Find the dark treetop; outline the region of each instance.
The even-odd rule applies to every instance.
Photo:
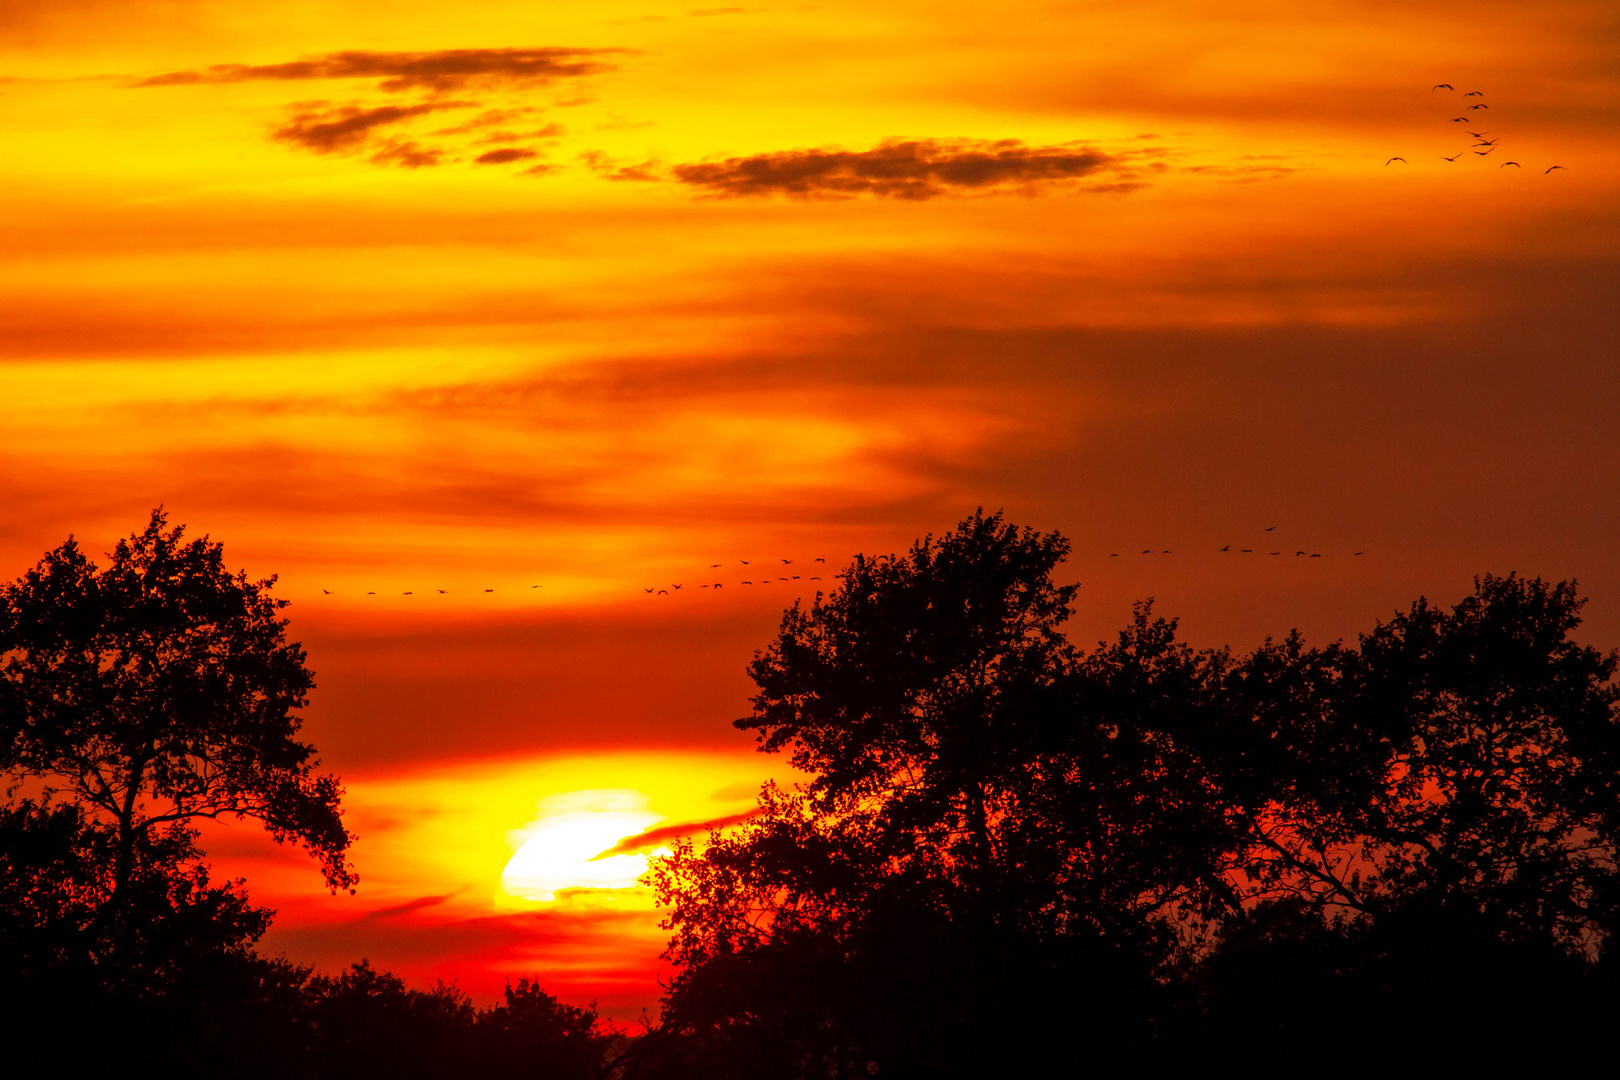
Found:
[[[0,588],[0,767],[11,777],[42,785],[46,800],[65,797],[117,829],[117,865],[112,908],[127,888],[136,851],[154,832],[205,818],[258,818],[278,841],[296,840],[318,859],[330,888],[352,888],[357,879],[345,857],[352,838],[341,823],[338,779],[314,772],[313,748],[295,739],[313,680],[300,645],[285,640],[286,621],[277,614],[287,604],[268,595],[274,579],[254,582],[225,568],[222,546],[203,538],[183,543],[181,526],[165,532],[166,516],[158,509],[144,530],[118,543],[104,569],[89,561],[71,538],[15,582]]]

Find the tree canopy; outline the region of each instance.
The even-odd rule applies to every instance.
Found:
[[[1576,641],[1582,602],[1574,583],[1485,575],[1452,607],[1420,599],[1352,641],[1310,645],[1296,632],[1246,653],[1192,647],[1144,600],[1115,638],[1081,650],[1064,635],[1079,587],[1057,580],[1068,542],[981,512],[899,556],[857,557],[830,594],[793,607],[749,669],[759,690],[741,727],[805,772],[802,784],[764,786],[754,815],[702,842],[680,839],[650,873],[665,912],[674,969],[659,1023],[631,1039],[523,979],[483,1010],[452,984],[419,991],[363,961],[332,977],[253,953],[272,913],[250,905],[242,882],[212,882],[197,846],[199,818],[246,817],[315,854],[332,888],[353,887],[337,784],[296,736],[313,679],[267,582],[227,572],[219,545],[185,538],[158,513],[98,568],[69,540],[0,594],[0,759],[10,787],[0,813],[0,1021],[23,1062],[45,1065],[69,1031],[98,1030],[94,1066],[274,1076],[432,1076],[535,1072],[564,1077],[749,1080],[868,1075],[919,1079],[1182,1069],[1222,1057],[1278,1069],[1351,1034],[1384,1040],[1434,1031],[1430,1068],[1533,1049],[1544,1062],[1580,1044],[1540,1033],[1599,1030],[1620,1006],[1620,659]]]
[[[0,769],[13,778],[36,780],[46,802],[65,795],[85,813],[116,827],[112,905],[118,906],[129,886],[139,847],[159,830],[205,818],[235,817],[259,819],[277,840],[299,842],[316,857],[331,888],[351,888],[357,879],[345,856],[351,839],[341,822],[339,780],[315,771],[312,747],[295,739],[313,679],[301,647],[285,640],[286,620],[278,614],[287,602],[269,595],[274,579],[255,581],[226,569],[222,546],[203,538],[184,542],[182,525],[168,530],[162,509],[154,511],[145,529],[118,543],[104,568],[96,566],[71,537],[20,579],[0,589]]]
[[[213,882],[198,843],[198,819],[232,817],[259,821],[278,839],[308,848],[333,889],[355,886],[335,777],[318,772],[313,748],[296,738],[313,680],[302,648],[286,639],[285,603],[270,596],[271,584],[227,571],[220,544],[186,538],[157,511],[144,530],[119,543],[103,568],[92,563],[71,538],[0,594],[0,759],[8,790],[0,811],[0,1030],[9,1063],[22,1070],[151,1075],[335,1078],[536,1075],[583,1080],[600,1076],[605,1055],[624,1041],[617,1031],[600,1029],[595,1009],[561,1003],[529,978],[508,986],[502,1001],[480,1010],[453,984],[420,991],[362,961],[333,976],[254,952],[274,913],[251,905],[243,881]]]
[[[1425,911],[1476,922],[1480,931],[1513,940],[1536,941],[1592,957],[1617,921],[1616,852],[1620,837],[1620,725],[1616,718],[1616,656],[1571,641],[1582,603],[1573,584],[1488,576],[1477,579],[1475,593],[1448,611],[1423,600],[1361,637],[1358,651],[1336,650],[1332,678],[1306,709],[1295,706],[1261,720],[1275,755],[1266,806],[1252,833],[1259,879],[1268,886],[1364,916]],[[1248,671],[1321,665],[1322,656],[1257,654]]]
[[[682,842],[652,872],[672,933],[662,1075],[796,1076],[871,1071],[903,1076],[975,1076],[1051,1065],[1079,1041],[1092,1062],[1169,1059],[1199,1044],[1303,1046],[1329,1029],[1324,1014],[1382,1022],[1421,999],[1461,1031],[1558,1001],[1593,1000],[1620,911],[1620,751],[1615,658],[1571,640],[1582,606],[1573,584],[1486,575],[1449,611],[1422,599],[1351,643],[1309,647],[1297,633],[1244,654],[1188,647],[1146,601],[1117,639],[1080,651],[1062,633],[1077,591],[1054,578],[1068,542],[979,513],[899,557],[857,558],[832,594],[785,612],[778,637],[754,659],[754,714],[737,722],[767,752],[787,752],[808,779],[790,790],[768,785],[751,820],[702,844]],[[1329,1011],[1301,1011],[1302,994]]]

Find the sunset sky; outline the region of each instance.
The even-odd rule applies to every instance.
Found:
[[[649,894],[632,886],[657,838],[746,812],[761,781],[792,777],[729,724],[749,708],[745,666],[795,597],[811,598],[855,552],[892,552],[983,507],[1073,540],[1080,643],[1112,634],[1147,595],[1197,644],[1248,648],[1297,626],[1314,642],[1353,635],[1421,594],[1452,603],[1485,571],[1578,579],[1590,601],[1585,640],[1620,646],[1620,7],[1602,0],[1442,3],[854,3],[702,8],[625,0],[261,0],[0,0],[0,576],[13,579],[71,533],[100,553],[160,505],[254,576],[272,575],[318,680],[304,733],[346,783],[359,892],[329,896],[313,862],[241,826],[207,834],[213,863],[281,913],[263,948],[330,969],[364,956],[421,984],[453,978],[483,1001],[520,974],[623,1019],[656,1004],[661,936]],[[649,829],[648,845],[590,859]]]

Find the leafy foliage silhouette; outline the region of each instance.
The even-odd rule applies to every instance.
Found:
[[[1574,641],[1582,604],[1573,583],[1485,575],[1449,610],[1422,599],[1350,643],[1308,646],[1297,632],[1244,654],[1191,647],[1144,601],[1116,638],[1083,652],[1063,634],[1078,588],[1054,580],[1069,544],[981,512],[897,557],[857,558],[832,594],[792,608],[749,670],[760,690],[740,727],[806,772],[803,784],[762,788],[757,812],[700,843],[681,838],[652,871],[675,963],[660,1020],[633,1039],[522,979],[484,1010],[453,984],[420,991],[362,961],[333,976],[254,953],[272,913],[250,905],[242,882],[213,883],[196,844],[198,817],[245,816],[312,851],[333,889],[354,886],[336,779],[315,773],[312,748],[294,739],[312,679],[265,583],[226,573],[219,546],[169,530],[160,511],[98,571],[70,540],[0,595],[0,710],[8,802],[0,808],[0,1025],[21,1067],[53,1067],[69,1045],[83,1069],[279,1077],[437,1077],[503,1074],[575,1078],[973,1077],[1190,1068],[1219,1055],[1260,1067],[1290,1067],[1352,1037],[1407,1038],[1406,1064],[1456,1067],[1534,1051],[1543,1064],[1581,1046],[1543,1033],[1604,1030],[1620,1003],[1620,659]]]
[[[225,570],[222,548],[204,539],[186,542],[158,510],[144,530],[117,544],[105,569],[90,563],[71,538],[0,595],[0,761],[9,789],[0,813],[0,1029],[11,1064],[24,1068],[257,1077],[439,1077],[499,1073],[584,1079],[597,1076],[615,1033],[599,1029],[596,1011],[560,1003],[527,978],[507,990],[503,1002],[481,1011],[454,985],[418,991],[363,961],[333,977],[253,952],[273,913],[250,904],[242,882],[213,883],[196,843],[198,818],[258,819],[277,840],[297,842],[313,853],[333,890],[355,886],[335,777],[316,773],[313,748],[295,739],[313,680],[269,587]]]
[[[1527,1022],[1595,1018],[1614,1000],[1620,744],[1614,657],[1571,641],[1581,606],[1573,584],[1487,576],[1450,612],[1422,600],[1351,644],[1308,648],[1297,633],[1244,655],[1188,647],[1146,601],[1117,639],[1084,654],[1062,636],[1076,588],[1053,581],[1068,544],[979,512],[942,539],[923,538],[902,558],[857,559],[834,594],[786,612],[777,640],[754,660],[754,713],[737,724],[810,775],[792,791],[767,785],[755,817],[701,845],[684,840],[653,870],[677,970],[641,1071],[652,1076],[979,1076],[1074,1068],[1077,1046],[1092,1068],[1187,1063],[1215,1046],[1278,1062],[1365,1025],[1390,1025],[1419,1007],[1477,1050]]]
[[[277,615],[286,602],[268,596],[274,580],[255,582],[225,569],[222,546],[204,538],[184,543],[181,525],[165,532],[166,516],[159,508],[143,531],[119,542],[104,570],[88,560],[71,538],[0,594],[0,765],[9,776],[40,781],[46,801],[65,793],[85,812],[116,826],[114,886],[108,904],[116,912],[129,885],[137,849],[147,835],[204,818],[258,818],[278,841],[298,841],[317,857],[332,889],[352,887],[356,879],[345,857],[351,838],[341,824],[339,781],[313,771],[313,748],[294,739],[313,679],[300,646],[285,641],[286,620]]]

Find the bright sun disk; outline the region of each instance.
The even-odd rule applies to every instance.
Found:
[[[516,849],[501,874],[502,888],[508,895],[531,901],[554,902],[559,891],[574,889],[633,889],[648,867],[648,852],[596,857],[626,838],[645,831],[664,817],[648,809],[648,797],[638,791],[623,789],[591,789],[548,796],[538,801],[539,817],[507,836]]]

